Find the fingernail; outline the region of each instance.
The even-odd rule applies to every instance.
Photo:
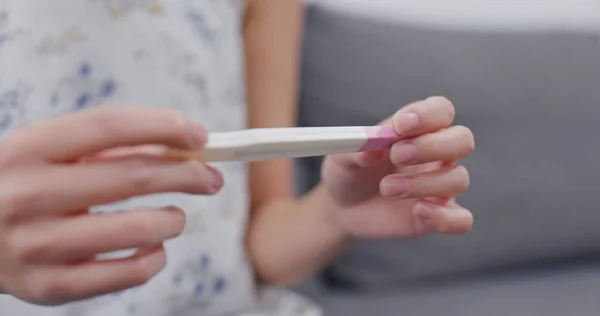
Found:
[[[397,196],[401,196],[406,194],[408,190],[408,185],[405,179],[399,178],[384,178],[381,183],[381,194],[388,197]]]
[[[413,208],[413,214],[427,222],[430,222],[434,220],[435,216],[435,212],[434,208],[430,205],[424,202],[417,202]]]
[[[394,124],[398,133],[401,134],[411,131],[419,126],[419,119],[418,114],[414,112],[410,112],[406,113],[397,112],[394,116],[393,120]]]
[[[394,164],[399,165],[405,164],[416,159],[418,154],[417,151],[417,146],[412,142],[398,142],[393,145],[390,154],[390,159]]]
[[[171,205],[163,207],[164,210],[169,212],[178,213],[182,213],[183,211],[182,209],[174,205]]]
[[[212,188],[214,189],[214,193],[218,192],[222,187],[224,183],[222,174],[215,168],[211,166],[207,165],[207,167],[211,173],[212,179]]]

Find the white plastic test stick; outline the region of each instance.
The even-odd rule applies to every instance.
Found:
[[[323,127],[277,128],[252,129],[240,131],[213,133],[209,134],[209,139],[203,150],[199,152],[189,152],[170,150],[166,154],[176,157],[198,159],[208,162],[215,161],[254,161],[289,158],[295,158],[380,150],[388,148],[400,138],[393,127],[389,126],[382,127],[378,126],[371,127],[355,126],[348,127]]]

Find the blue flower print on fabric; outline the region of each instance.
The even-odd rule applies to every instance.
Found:
[[[227,282],[225,278],[221,276],[217,276],[208,283],[212,285],[212,294],[218,294],[223,292],[226,290]],[[210,293],[206,293],[207,287],[207,283],[204,279],[204,281],[198,281],[195,286],[193,290],[193,296],[198,299],[205,297],[203,296]]]
[[[213,44],[218,35],[218,31],[217,28],[211,25],[211,22],[201,8],[196,8],[192,6],[188,10],[186,16],[187,19],[193,29],[195,34],[203,41],[208,44]]]
[[[26,116],[24,112],[26,108],[24,105],[28,97],[33,91],[31,86],[27,84],[19,84],[14,87],[6,90],[0,90],[0,137],[5,132],[15,128],[25,123],[24,119]]]
[[[200,38],[207,42],[212,42],[214,39],[214,32],[211,32],[209,28],[205,28],[203,16],[200,12],[194,10],[190,10],[187,15],[189,21],[194,29],[197,35],[198,34]]]
[[[178,286],[181,285],[183,278],[183,277],[182,273],[178,271],[179,272],[175,272],[172,278],[172,282],[174,286]]]
[[[220,293],[224,291],[225,291],[227,284],[227,280],[221,276],[218,276],[214,279],[213,284],[213,291],[216,293]]]
[[[210,257],[208,254],[204,253],[201,255],[200,262],[200,266],[204,269],[208,269],[210,266]]]
[[[116,82],[112,79],[107,79],[101,83],[98,93],[99,97],[103,98],[103,99],[111,97],[114,92],[116,88]]]
[[[10,20],[10,13],[6,10],[0,9],[0,48],[6,43],[10,40],[23,33],[23,30],[21,29],[11,27]]]
[[[205,285],[203,282],[198,282],[194,288],[194,297],[199,298],[201,298],[204,293]]]
[[[97,78],[94,73],[94,68],[89,62],[83,62],[78,65],[75,73],[62,79],[50,96],[50,104],[54,109],[59,105],[64,105],[61,107],[66,107],[67,111],[71,112],[93,107],[105,102],[115,94],[117,87],[117,83],[113,78],[107,77]]]
[[[87,79],[90,75],[92,71],[91,67],[92,66],[85,62],[84,62],[79,66],[78,73],[79,77],[82,79]]]
[[[189,293],[191,299],[196,303],[208,302],[212,296],[224,293],[226,291],[228,282],[225,277],[215,272],[211,267],[212,260],[210,254],[203,252],[194,260],[188,262],[174,273],[171,280],[173,286],[181,289]]]

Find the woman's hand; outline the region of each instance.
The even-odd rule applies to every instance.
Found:
[[[451,102],[441,97],[433,97],[426,100],[410,104],[381,124],[394,126],[403,139],[393,145],[391,149],[386,151],[329,156],[325,159],[322,171],[322,181],[334,204],[336,222],[350,237],[399,237],[403,238],[416,237],[434,232],[455,234],[469,232],[473,223],[473,218],[470,212],[456,203],[454,197],[467,189],[469,185],[469,176],[466,168],[455,163],[469,154],[474,150],[474,136],[468,128],[461,126],[451,126],[454,119],[455,110]]]
[[[162,246],[163,241],[181,234],[185,223],[185,216],[181,209],[170,206],[153,209],[142,209],[114,214],[90,215],[87,208],[137,196],[163,192],[180,192],[194,194],[214,194],[222,187],[223,179],[217,171],[196,161],[169,161],[156,158],[131,156],[119,159],[94,159],[80,164],[81,159],[111,149],[151,144],[186,149],[201,149],[207,140],[207,133],[203,127],[172,111],[131,107],[108,107],[97,110],[86,111],[26,127],[16,131],[0,143],[0,291],[37,304],[57,304],[121,290],[143,284],[163,268],[167,259]],[[95,255],[123,249],[140,249],[137,254],[127,258],[107,260],[97,260]]]

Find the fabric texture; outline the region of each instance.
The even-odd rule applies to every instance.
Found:
[[[172,108],[202,123],[212,132],[245,129],[246,116],[241,29],[244,2],[240,0],[226,1],[194,0],[163,1],[147,0],[57,0],[49,1],[27,0],[1,0],[0,5],[0,140],[17,127],[81,110],[117,103]],[[222,172],[226,181],[221,193],[210,197],[170,194],[154,195],[92,208],[92,212],[97,214],[146,207],[177,205],[186,211],[187,221],[183,235],[167,242],[168,265],[146,285],[126,291],[54,308],[33,306],[4,296],[0,298],[0,312],[3,316],[90,315],[112,316],[131,315],[157,316],[176,315],[318,315],[318,311],[303,299],[282,290],[257,291],[252,269],[245,251],[244,242],[248,215],[246,166],[240,162],[215,164]]]

